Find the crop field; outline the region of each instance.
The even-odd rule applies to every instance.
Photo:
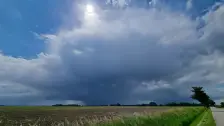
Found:
[[[125,117],[142,115],[145,114],[149,115],[155,113],[162,112],[172,109],[169,107],[108,107],[56,107],[18,107],[14,106],[12,107],[6,107],[2,106],[4,107],[0,107],[0,113],[1,119],[1,123],[16,123],[25,125],[32,124],[39,121],[39,122],[44,121],[49,123],[54,122],[61,122],[65,120],[70,122],[79,123],[83,123],[91,121],[105,121],[117,119]]]

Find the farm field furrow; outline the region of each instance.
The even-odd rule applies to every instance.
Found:
[[[49,118],[55,121],[62,121],[66,118],[69,121],[74,121],[82,119],[95,120],[95,119],[100,120],[110,118],[122,117],[127,116],[131,116],[141,114],[148,114],[158,112],[162,112],[166,111],[170,109],[169,107],[0,107],[0,110],[1,116],[6,118],[9,120],[23,122],[28,121],[33,122],[34,120],[43,119]]]

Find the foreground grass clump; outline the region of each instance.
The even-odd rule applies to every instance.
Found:
[[[205,111],[205,108],[201,107],[188,107],[190,108],[185,108],[175,109],[167,112],[161,113],[159,113],[155,115],[145,116],[133,117],[125,118],[121,120],[114,121],[105,123],[97,124],[94,126],[150,126],[148,125],[155,126],[189,126],[199,115]]]
[[[212,113],[210,109],[209,109],[205,111],[189,126],[216,126],[215,121],[212,115]]]

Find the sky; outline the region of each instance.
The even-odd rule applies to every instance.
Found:
[[[192,102],[191,97],[191,86],[202,86],[209,95],[218,103],[224,99],[224,24],[224,0],[218,0],[118,0],[25,0],[21,1],[15,0],[5,0],[0,2],[0,104],[9,105],[50,105],[59,103],[64,104],[80,104],[91,105],[119,103],[124,104],[132,104],[141,103],[147,101],[155,101],[158,103],[177,102],[186,101]]]

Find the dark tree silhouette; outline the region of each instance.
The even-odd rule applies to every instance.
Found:
[[[119,103],[117,103],[116,106],[121,106],[121,104]]]
[[[149,106],[157,106],[157,103],[155,102],[151,102],[150,101]]]
[[[224,102],[221,102],[221,107],[224,107]]]
[[[197,100],[206,107],[208,108],[210,105],[211,101],[210,97],[206,94],[204,90],[203,89],[202,91],[203,87],[192,87],[193,91],[192,89],[193,95],[192,94],[191,98]]]
[[[210,106],[215,106],[216,103],[212,100],[210,98],[209,102]]]

